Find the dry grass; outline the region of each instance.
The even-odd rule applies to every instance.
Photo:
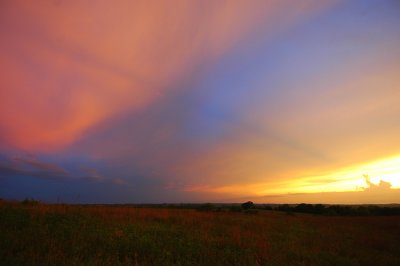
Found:
[[[378,217],[335,217],[304,215],[287,215],[283,213],[270,211],[261,212],[256,215],[232,212],[201,212],[193,210],[94,206],[50,205],[39,204],[32,206],[17,204],[1,203],[0,208],[0,262],[4,265],[197,265],[400,265],[400,216]]]

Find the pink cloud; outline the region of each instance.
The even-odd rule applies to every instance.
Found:
[[[81,137],[92,126],[120,112],[128,110],[139,110],[176,88],[176,84],[193,73],[198,66],[216,59],[239,44],[241,39],[262,29],[264,35],[268,35],[293,23],[301,18],[326,6],[319,1],[309,1],[297,3],[254,1],[250,4],[244,1],[172,1],[120,1],[112,3],[108,1],[87,2],[63,1],[43,1],[39,2],[14,1],[3,3],[0,15],[2,19],[0,53],[0,107],[0,128],[8,145],[31,150],[55,150],[65,147]]]

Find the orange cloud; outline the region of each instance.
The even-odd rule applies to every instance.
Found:
[[[260,184],[258,191],[265,187],[276,187],[276,183],[269,186],[269,182],[278,179],[288,183],[278,185],[286,191],[289,185],[292,190],[311,188],[313,192],[324,191],[325,187],[314,184],[306,184],[311,180],[304,180],[303,177],[323,176],[327,173],[340,181],[342,169],[356,166],[361,168],[360,164],[380,160],[384,160],[399,153],[400,140],[397,123],[400,110],[398,102],[400,92],[397,88],[400,82],[398,57],[380,56],[380,49],[378,54],[368,54],[377,65],[369,65],[356,63],[342,69],[336,69],[321,77],[316,77],[303,84],[288,81],[288,87],[292,86],[297,89],[288,89],[274,101],[266,103],[263,97],[261,102],[252,102],[242,109],[247,110],[239,114],[235,122],[240,125],[231,130],[217,145],[201,154],[187,159],[175,169],[178,174],[193,180],[199,180],[213,186],[204,190],[217,191],[214,187],[223,187],[231,183],[236,194],[242,189],[244,194],[251,191],[247,189],[252,184]],[[353,190],[361,181],[349,183],[337,182],[337,187],[342,186],[338,191]],[[372,169],[378,177],[386,165],[378,165]],[[362,171],[353,175],[349,180],[361,175]]]
[[[364,191],[374,192],[377,191],[386,191],[391,189],[392,185],[390,182],[385,182],[387,181],[380,180],[379,184],[377,185],[371,182],[369,177],[368,175],[364,175],[365,181],[367,183],[368,187],[363,189],[365,190]]]
[[[192,75],[199,66],[214,60],[236,46],[247,34],[257,34],[258,30],[267,35],[286,27],[312,12],[317,11],[328,4],[317,1],[303,1],[299,3],[276,1],[254,1],[250,4],[245,1],[120,1],[113,3],[106,1],[86,2],[76,1],[10,1],[1,5],[0,81],[0,128],[8,144],[12,146],[30,150],[52,150],[64,147],[77,139],[92,126],[120,112],[139,109],[155,101],[170,90],[178,87],[182,79]]]

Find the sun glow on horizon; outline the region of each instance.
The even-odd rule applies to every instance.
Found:
[[[282,184],[282,188],[263,190],[256,192],[257,195],[275,194],[282,193],[309,193],[332,192],[338,192],[361,191],[368,189],[371,185],[375,186],[379,186],[380,182],[385,182],[390,183],[392,189],[400,189],[400,155],[396,155],[388,158],[348,167],[325,174],[309,176],[292,180],[288,180],[286,183]],[[365,176],[368,176],[370,183],[369,185],[366,181]]]
[[[385,183],[390,186],[385,189],[400,189],[400,155],[396,155],[385,159],[377,160],[367,163],[360,164],[332,171],[328,173],[317,175],[309,175],[289,180],[272,183],[263,183],[265,182],[246,184],[235,184],[220,186],[198,186],[186,187],[183,191],[190,192],[206,192],[220,194],[245,195],[266,196],[287,194],[306,193],[341,192],[354,192],[377,188],[382,190],[381,182]],[[366,179],[368,176],[368,182]]]
[[[33,1],[1,1],[0,7],[0,197],[14,199],[30,197],[47,202],[100,203],[239,202],[251,199],[260,202],[400,203],[400,106],[397,101],[400,97],[400,25],[399,6],[393,1],[341,1],[335,0],[265,1],[186,1],[182,0],[162,1],[66,1],[42,0],[39,4]]]

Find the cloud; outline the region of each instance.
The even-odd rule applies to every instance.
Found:
[[[373,192],[371,193],[378,192],[384,192],[390,190],[391,190],[392,184],[381,179],[378,185],[371,182],[369,177],[368,175],[364,175],[365,182],[367,183],[368,187],[363,189],[366,192]]]
[[[125,185],[127,184],[126,180],[125,180],[121,178],[115,178],[111,180],[111,183],[118,185]]]
[[[59,180],[75,180],[96,188],[94,183],[126,185],[143,194],[152,195],[164,188],[171,194],[183,194],[189,200],[196,195],[221,194],[281,193],[288,191],[314,191],[329,185],[340,187],[344,184],[317,173],[332,172],[342,167],[398,153],[399,141],[398,68],[398,17],[390,3],[383,4],[377,13],[373,3],[344,3],[340,8],[324,9],[329,1],[239,1],[132,1],[104,2],[42,1],[38,3],[15,0],[3,3],[0,14],[0,149],[18,149],[39,154],[37,158],[21,156],[0,163],[2,174],[17,174]],[[383,181],[368,187],[364,191],[388,190],[388,184]]]
[[[31,156],[26,158],[20,157],[16,157],[12,158],[12,160],[27,170],[31,169],[32,172],[37,172],[41,173],[41,172],[56,176],[67,176],[70,174],[66,170],[58,165],[52,163],[44,162],[39,160],[35,157]]]
[[[255,202],[264,203],[276,203],[280,204],[285,203],[291,203],[296,204],[304,202],[305,203],[313,203],[336,204],[383,204],[398,203],[398,199],[400,198],[400,189],[391,189],[389,190],[385,190],[385,193],[371,193],[367,191],[339,192],[306,193],[290,194],[269,195],[260,197],[247,197],[247,199],[251,199]],[[240,199],[246,199],[245,197]]]
[[[298,3],[254,1],[250,4],[240,1],[184,1],[176,0],[172,3],[161,1],[121,1],[110,3],[106,1],[97,3],[62,1],[56,4],[52,1],[43,1],[39,4],[33,2],[17,1],[2,3],[0,29],[2,41],[0,45],[0,85],[2,89],[0,95],[0,130],[3,135],[0,139],[12,146],[35,151],[54,151],[65,147],[77,140],[89,129],[98,123],[128,109],[138,111],[177,88],[182,79],[192,75],[230,51],[237,48],[246,37],[261,34],[265,38],[330,5],[319,1],[309,0]]]
[[[22,176],[29,176],[46,180],[52,180],[66,182],[75,181],[105,183],[120,185],[126,184],[125,180],[121,178],[108,178],[99,173],[98,170],[92,167],[84,166],[80,166],[78,170],[74,169],[69,170],[55,163],[48,162],[37,158],[36,156],[30,155],[24,156],[16,156],[12,157],[2,156],[0,159],[0,177],[7,178],[15,175]]]
[[[79,179],[88,181],[93,182],[97,182],[108,183],[118,185],[125,185],[127,184],[126,180],[116,177],[118,178],[107,178],[100,173],[99,173],[97,169],[90,167],[85,167],[81,166],[80,169],[82,170],[84,174],[80,176],[79,175]]]
[[[45,179],[58,180],[64,180],[70,177],[70,173],[65,169],[55,164],[41,161],[36,158],[31,156],[32,157],[19,157],[7,158],[0,160],[0,175],[4,177],[10,175],[24,175],[36,177]]]
[[[304,193],[280,193],[272,195],[265,195],[258,197],[249,196],[241,198],[232,199],[230,201],[250,199],[260,203],[291,203],[295,204],[304,202],[309,203],[342,204],[383,204],[398,203],[398,199],[400,198],[400,189],[392,188],[391,183],[382,180],[377,184],[372,183],[368,175],[363,175],[364,179],[368,186],[361,191],[326,192]]]
[[[89,167],[85,167],[81,166],[81,169],[84,173],[84,175],[80,177],[80,178],[84,180],[100,182],[104,180],[105,179],[96,169]]]

